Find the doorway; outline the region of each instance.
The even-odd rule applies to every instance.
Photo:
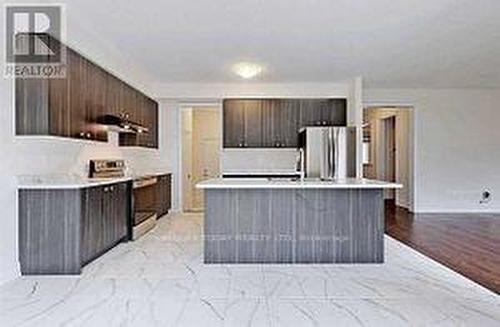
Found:
[[[219,176],[219,162],[221,142],[220,129],[220,111],[218,106],[194,106],[192,107],[185,107],[181,109],[182,141],[181,150],[182,194],[182,208],[184,212],[199,212],[204,210],[204,205],[203,192],[195,187],[199,182]]]
[[[363,175],[365,178],[382,180],[390,182],[396,182],[403,185],[403,189],[393,190],[385,190],[384,195],[385,199],[390,200],[398,206],[403,207],[413,212],[414,204],[414,148],[413,125],[413,107],[385,107],[371,107],[365,108],[363,118],[363,150],[364,155],[363,162]]]
[[[383,168],[382,173],[384,176],[383,180],[390,182],[396,182],[396,133],[395,129],[396,125],[396,116],[394,115],[389,117],[382,120],[382,126],[383,134],[382,141],[383,145],[382,145],[384,153],[383,158]],[[385,195],[385,199],[395,200],[395,189],[387,189]]]

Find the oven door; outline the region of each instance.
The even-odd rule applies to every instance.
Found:
[[[146,233],[156,225],[157,212],[156,211],[156,201],[157,185],[156,178],[146,179],[142,179],[134,182],[133,191],[133,218],[132,239],[136,239]]]

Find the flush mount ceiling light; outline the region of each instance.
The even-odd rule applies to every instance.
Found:
[[[245,79],[249,79],[254,77],[261,73],[263,71],[263,67],[259,65],[254,63],[245,62],[241,62],[236,64],[233,66],[233,72],[234,72],[239,76]]]

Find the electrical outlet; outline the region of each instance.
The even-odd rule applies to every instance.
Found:
[[[489,203],[491,201],[492,197],[492,195],[490,191],[486,189],[481,193],[481,198],[479,202],[481,204]]]

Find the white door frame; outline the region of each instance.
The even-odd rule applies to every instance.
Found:
[[[178,120],[177,124],[179,133],[178,154],[179,180],[178,184],[177,191],[179,195],[179,210],[182,214],[184,211],[184,185],[183,181],[184,171],[182,163],[183,159],[183,122],[182,118],[184,109],[193,109],[193,112],[198,107],[212,107],[217,108],[220,112],[219,117],[220,123],[219,125],[222,131],[223,122],[222,117],[222,101],[214,101],[212,102],[195,102],[191,103],[187,102],[179,104],[178,108],[179,108]],[[222,133],[220,133],[220,138],[219,142],[220,146],[220,153],[222,150]],[[219,171],[221,171],[221,164],[219,160]]]
[[[416,212],[417,206],[418,201],[417,200],[418,195],[417,190],[417,148],[418,144],[417,139],[417,131],[416,124],[418,113],[414,104],[410,103],[381,102],[380,102],[371,102],[363,104],[363,111],[372,108],[376,108],[391,107],[410,110],[409,121],[410,119],[409,125],[411,128],[410,135],[411,137],[409,141],[411,164],[410,162],[411,175],[412,179],[411,184],[409,191],[411,195],[410,199],[409,208],[411,212]]]

